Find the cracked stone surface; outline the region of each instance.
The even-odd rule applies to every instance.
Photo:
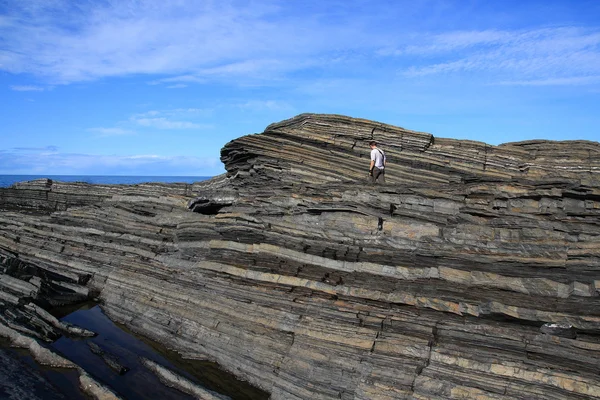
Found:
[[[335,115],[305,114],[268,126],[262,134],[244,136],[225,145],[220,155],[228,173],[207,181],[188,184],[95,185],[37,180],[0,190],[0,297],[1,323],[21,326],[43,337],[45,333],[18,317],[32,310],[25,305],[71,301],[92,296],[100,298],[105,312],[114,320],[191,358],[208,359],[280,399],[600,399],[600,143],[585,141],[556,142],[539,140],[493,146],[478,142],[447,139],[376,122]],[[375,139],[388,155],[387,185],[367,185],[369,141]],[[48,336],[61,329],[46,323]]]

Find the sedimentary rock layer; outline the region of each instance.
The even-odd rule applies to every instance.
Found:
[[[105,186],[36,181],[0,190],[4,212],[0,213],[0,253],[6,278],[0,281],[0,306],[15,309],[44,296],[27,296],[36,286],[33,276],[13,272],[36,268],[70,279],[75,294],[85,290],[102,299],[104,311],[115,320],[174,349],[189,358],[208,358],[271,394],[272,399],[585,399],[600,398],[600,143],[579,141],[561,142],[533,141],[491,146],[483,143],[446,139],[370,121],[339,116],[306,114],[270,126],[261,134],[242,137],[224,146],[221,156],[228,174],[192,185]],[[369,140],[377,140],[389,158],[385,186],[366,185]]]

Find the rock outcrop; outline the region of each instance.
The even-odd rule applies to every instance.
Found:
[[[14,316],[56,300],[41,288],[55,287],[59,300],[83,295],[98,297],[110,318],[191,358],[207,358],[271,394],[272,399],[585,399],[600,398],[600,143],[584,141],[529,141],[493,146],[477,142],[436,138],[429,134],[343,116],[306,114],[269,126],[262,134],[245,136],[226,144],[221,155],[228,174],[195,184],[115,186],[33,181],[0,190],[0,285],[1,323],[39,333],[39,329]],[[367,184],[369,140],[377,140],[389,158],[385,186]]]

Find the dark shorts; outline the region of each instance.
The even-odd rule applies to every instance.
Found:
[[[373,168],[372,179],[372,183],[385,183],[385,171],[386,170],[375,167]]]

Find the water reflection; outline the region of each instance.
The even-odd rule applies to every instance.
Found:
[[[0,399],[23,400],[90,400],[79,389],[79,374],[75,369],[53,368],[40,365],[33,358],[28,350],[10,347],[10,341],[0,337]]]
[[[253,387],[246,382],[237,380],[234,376],[222,370],[214,363],[205,361],[185,360],[176,353],[168,350],[161,345],[140,337],[114,324],[102,311],[98,305],[89,304],[73,312],[69,310],[55,310],[55,316],[65,315],[62,320],[96,332],[98,336],[93,338],[77,339],[62,337],[50,346],[80,366],[98,381],[108,386],[125,399],[181,399],[194,398],[174,389],[163,385],[156,376],[140,363],[139,357],[144,357],[154,361],[203,387],[236,400],[268,399],[269,394]],[[90,340],[107,353],[118,356],[118,361],[130,370],[121,375],[111,368],[97,355],[92,352],[88,343]]]

